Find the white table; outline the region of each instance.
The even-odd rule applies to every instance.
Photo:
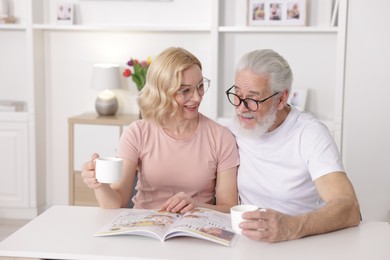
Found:
[[[211,259],[215,260],[238,259],[263,259],[270,260],[297,259],[301,260],[308,259],[319,259],[366,260],[390,260],[390,225],[386,222],[370,222],[362,223],[359,227],[346,229],[322,235],[307,237],[302,239],[272,244],[253,241],[241,236],[233,247],[227,247],[200,239],[185,237],[173,238],[161,243],[156,239],[138,236],[94,237],[93,234],[117,214],[119,210],[106,210],[94,207],[60,206],[53,206],[6,239],[0,242],[0,256],[45,258],[52,259],[91,259],[95,260],[136,259]]]

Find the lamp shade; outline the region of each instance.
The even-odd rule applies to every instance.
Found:
[[[97,90],[116,89],[121,88],[120,73],[118,64],[104,63],[100,63],[98,64],[94,64],[93,67],[91,84],[91,88]]]
[[[104,116],[111,116],[115,115],[118,109],[118,102],[116,97],[114,93],[109,90],[121,88],[121,83],[119,73],[119,65],[115,64],[105,63],[101,63],[93,65],[91,88],[97,90],[101,90],[96,100],[95,105],[96,110],[99,115]]]

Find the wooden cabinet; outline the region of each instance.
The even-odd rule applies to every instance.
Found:
[[[27,168],[28,160],[28,147],[27,138],[28,134],[27,129],[27,122],[17,122],[0,122],[0,160],[1,164],[0,185],[0,207],[28,207],[29,203],[28,198],[28,194],[29,188],[27,180],[29,179],[29,172]]]
[[[124,128],[132,122],[138,119],[138,115],[99,116],[95,114],[82,114],[68,119],[69,135],[69,205],[76,205],[93,206],[97,205],[93,190],[89,189],[83,182],[81,178],[81,172],[83,163],[89,160],[94,152],[99,153],[100,156],[116,156],[116,153],[119,142],[120,136]]]
[[[2,112],[0,115],[0,163],[1,167],[0,174],[0,218],[32,218],[38,215],[42,200],[40,196],[41,192],[38,189],[37,182],[40,176],[37,173],[34,159],[35,153],[33,149],[34,144],[29,137],[31,129],[28,114],[24,112],[17,112],[11,113]]]

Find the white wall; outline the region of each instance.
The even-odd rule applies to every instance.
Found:
[[[390,109],[390,47],[390,18],[389,14],[390,6],[390,0],[376,0],[372,1],[360,0],[351,0],[349,4],[349,11],[347,41],[347,54],[344,117],[343,158],[347,169],[355,187],[361,204],[363,220],[385,220],[390,209],[390,172],[389,168],[390,158],[390,139],[389,135],[390,131],[389,113]]]

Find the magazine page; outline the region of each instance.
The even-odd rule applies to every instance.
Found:
[[[172,224],[176,219],[180,218],[180,214],[173,213],[164,211],[154,210],[130,209],[122,212],[100,230],[94,235],[97,236],[128,235],[141,235],[153,237],[158,239],[163,242],[164,236]]]
[[[238,237],[232,229],[231,226],[231,222],[229,214],[225,214],[220,212],[204,208],[196,208],[186,213],[178,220],[172,225],[166,237],[166,239],[177,236],[181,236],[185,235],[204,239],[228,246],[232,246],[234,244]]]

